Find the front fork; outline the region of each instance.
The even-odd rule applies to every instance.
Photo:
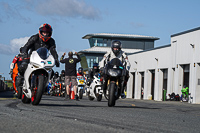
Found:
[[[36,74],[32,74],[31,77],[31,84],[30,89],[33,90],[36,86],[36,81],[37,75]]]

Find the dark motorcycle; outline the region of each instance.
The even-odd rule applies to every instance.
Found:
[[[126,63],[124,66],[122,63],[118,58],[115,58],[106,64],[106,65],[104,69],[104,73],[106,78],[103,80],[105,80],[104,83],[107,83],[107,90],[104,90],[104,95],[105,97],[108,101],[108,106],[110,107],[115,106],[115,103],[116,101],[121,95],[124,85],[125,78],[126,74],[126,68],[125,70]]]
[[[180,97],[178,93],[176,96],[174,92],[170,94],[168,94],[169,98],[168,100],[171,101],[180,101]]]

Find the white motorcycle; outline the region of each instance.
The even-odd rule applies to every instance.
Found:
[[[34,105],[38,105],[42,97],[44,91],[48,84],[48,82],[50,79],[52,72],[52,68],[53,68],[55,64],[55,60],[54,58],[47,49],[42,47],[43,48],[40,48],[35,51],[33,51],[30,57],[30,63],[29,63],[24,75],[24,82],[22,92],[22,102],[25,103],[30,103],[30,102]]]
[[[83,76],[77,76],[77,78],[78,86],[77,86],[79,98],[82,99],[85,87],[85,80]]]
[[[97,101],[101,101],[102,99],[103,90],[102,89],[102,85],[100,80],[100,76],[99,75],[95,75],[93,76],[94,78],[88,89],[88,96],[89,100],[94,100],[95,97],[97,100]]]

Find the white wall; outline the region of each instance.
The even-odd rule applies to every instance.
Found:
[[[171,38],[171,46],[162,47],[153,49],[148,51],[139,52],[129,56],[129,60],[131,64],[130,72],[135,72],[135,98],[140,100],[140,87],[141,77],[138,72],[144,72],[144,99],[148,99],[148,97],[151,91],[150,82],[151,76],[149,70],[155,70],[155,75],[154,96],[154,100],[158,101],[162,100],[162,93],[163,75],[160,69],[168,69],[168,73],[167,94],[174,92],[179,94],[181,94],[181,90],[183,86],[183,70],[182,65],[190,65],[189,86],[189,90],[191,94],[191,98],[189,102],[192,103],[200,103],[200,98],[197,97],[198,96],[200,97],[200,85],[197,85],[199,79],[200,81],[200,27],[199,29],[191,30],[190,32],[186,32],[182,34],[173,35]],[[128,84],[127,93],[132,91],[128,90],[133,88],[132,80],[129,80]],[[131,94],[127,94],[128,99],[132,97]],[[196,64],[194,67],[194,63]]]

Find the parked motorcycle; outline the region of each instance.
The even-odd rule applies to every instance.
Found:
[[[180,101],[180,97],[178,93],[176,96],[174,92],[170,94],[168,94],[169,98],[168,100],[171,101]]]
[[[85,85],[85,80],[83,76],[77,76],[77,80],[78,84],[77,88],[78,92],[79,98],[82,99],[84,93]]]
[[[189,98],[189,88],[188,87],[184,87],[181,91],[182,92],[181,97],[181,101],[184,102],[188,102]]]
[[[111,61],[107,63],[104,69],[104,74],[105,74],[107,78],[106,77],[107,83],[107,90],[103,92],[105,97],[108,101],[108,106],[110,107],[115,106],[115,104],[116,100],[120,98],[124,85],[124,84],[126,73],[126,64],[122,64],[122,62],[117,58],[115,58],[111,60]]]
[[[25,103],[30,103],[30,101],[33,105],[37,105],[40,103],[44,90],[47,86],[51,76],[52,72],[52,68],[53,68],[55,64],[55,60],[48,50],[48,49],[45,48],[44,47],[40,48],[35,51],[33,51],[30,57],[30,63],[29,63],[24,75],[24,81],[22,93],[22,102]]]
[[[94,78],[87,91],[89,100],[94,100],[96,97],[97,101],[101,101],[102,99],[103,90],[102,89],[102,85],[100,79],[100,75],[99,74],[97,75],[92,76],[94,77]]]

